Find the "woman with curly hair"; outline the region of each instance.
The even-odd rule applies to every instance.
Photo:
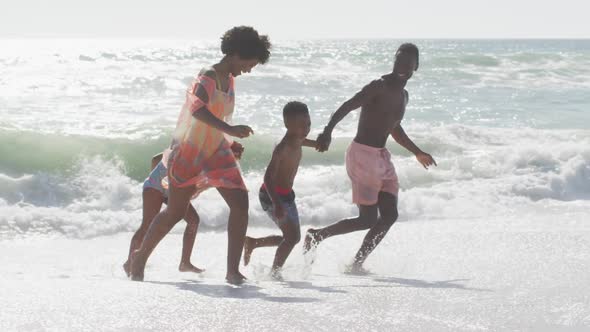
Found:
[[[134,280],[142,281],[144,277],[144,269],[148,258],[161,239],[184,217],[191,199],[208,188],[215,187],[229,206],[227,270],[226,279],[229,283],[238,284],[244,281],[245,277],[238,270],[248,222],[248,194],[234,154],[241,154],[242,148],[239,144],[230,142],[230,136],[244,138],[254,133],[248,125],[232,125],[228,123],[232,115],[234,106],[234,78],[244,73],[248,73],[258,64],[265,64],[269,59],[271,45],[267,36],[258,34],[252,27],[241,26],[232,28],[223,35],[221,45],[223,58],[213,66],[202,69],[186,93],[186,99],[179,116],[171,145],[164,155],[164,159],[167,163],[169,191],[168,204],[154,219],[139,249],[134,252],[131,258],[130,277]]]

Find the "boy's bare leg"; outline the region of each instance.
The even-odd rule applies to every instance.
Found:
[[[235,284],[241,284],[246,278],[239,270],[239,264],[242,252],[246,232],[248,224],[248,212],[249,204],[247,191],[237,189],[217,188],[219,192],[229,206],[230,210],[228,225],[228,245],[227,268],[226,279],[228,283]]]
[[[360,271],[364,262],[368,256],[382,240],[398,217],[397,204],[397,198],[393,194],[384,192],[379,192],[379,201],[378,203],[380,215],[379,221],[372,227],[366,235],[361,246],[356,255],[351,268],[352,271]]]
[[[275,235],[276,236],[269,236],[261,238],[254,238],[246,236],[244,243],[244,266],[247,266],[249,264],[251,256],[253,250],[259,247],[277,246],[283,241],[283,237]]]
[[[181,188],[170,186],[169,191],[168,206],[155,217],[147,233],[139,250],[136,250],[131,257],[131,265],[130,272],[132,280],[143,281],[145,265],[152,252],[161,240],[173,227],[173,226],[185,216],[190,200],[194,191],[194,186],[190,186]]]
[[[345,219],[323,228],[319,229],[308,229],[304,242],[304,254],[325,239],[335,235],[347,234],[351,232],[369,229],[376,224],[378,216],[378,204],[368,206],[366,205],[359,205],[359,217],[353,218]]]
[[[195,241],[200,221],[200,219],[197,213],[192,204],[189,204],[186,214],[184,218],[187,223],[184,233],[183,237],[183,241],[182,256],[181,261],[179,265],[179,271],[184,272],[191,272],[200,273],[204,271],[204,269],[201,269],[195,266],[191,263],[191,256]]]
[[[160,210],[164,200],[162,193],[157,190],[151,188],[147,188],[142,192],[143,210],[142,224],[139,229],[136,231],[131,240],[129,252],[127,261],[122,265],[128,277],[130,276],[130,258],[133,252],[138,249],[141,245],[145,235],[148,230],[151,223]]]
[[[283,233],[283,239],[279,245],[276,252],[272,268],[272,276],[277,279],[282,280],[282,277],[280,273],[280,270],[284,264],[287,258],[296,244],[299,243],[301,237],[299,224],[291,221],[287,221],[283,223],[282,222],[280,227]]]

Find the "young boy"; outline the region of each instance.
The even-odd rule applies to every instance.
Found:
[[[302,155],[302,146],[312,147],[316,148],[316,142],[306,138],[310,130],[310,118],[307,106],[300,102],[294,101],[286,104],[283,110],[283,117],[287,132],[278,145],[274,149],[271,160],[266,170],[263,184],[260,189],[259,198],[263,209],[282,231],[283,236],[270,236],[262,238],[256,238],[246,237],[244,245],[244,264],[248,265],[253,250],[259,247],[278,246],[272,267],[271,276],[277,280],[282,280],[281,269],[292,249],[300,240],[300,229],[299,218],[295,198],[295,194],[292,188]]]
[[[393,72],[371,82],[352,98],[344,103],[332,116],[323,133],[317,137],[318,151],[326,151],[330,145],[332,129],[349,113],[361,106],[357,133],[346,154],[346,169],[352,183],[353,202],[359,206],[359,217],[343,220],[321,229],[309,229],[304,242],[304,252],[308,251],[326,238],[351,232],[369,229],[350,269],[354,273],[364,273],[362,266],[367,257],[380,242],[398,217],[397,207],[399,184],[389,151],[385,147],[388,136],[392,136],[396,142],[414,154],[420,164],[426,168],[437,163],[432,157],[418,148],[408,137],[400,124],[409,98],[405,85],[419,65],[419,51],[415,45],[408,43],[400,46],[396,53]]]

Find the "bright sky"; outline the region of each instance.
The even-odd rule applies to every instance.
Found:
[[[405,1],[385,0],[214,0],[46,0],[2,0],[0,4],[0,37],[102,37],[191,38],[202,39],[217,38],[230,27],[243,24],[251,25],[274,39],[341,38],[582,38],[590,38],[590,0],[409,0]]]

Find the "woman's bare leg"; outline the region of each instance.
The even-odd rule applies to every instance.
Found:
[[[239,264],[241,256],[248,223],[248,194],[246,190],[236,189],[218,188],[219,192],[229,206],[230,210],[228,225],[228,245],[227,268],[226,280],[230,283],[235,284],[241,284],[246,278],[239,272]]]
[[[191,186],[179,188],[170,185],[169,192],[168,204],[166,208],[159,213],[154,219],[146,235],[140,248],[132,254],[131,261],[131,267],[130,272],[132,280],[143,281],[145,265],[152,252],[161,240],[173,227],[173,226],[185,216],[191,198],[195,188]]]
[[[131,240],[129,252],[127,261],[124,263],[123,267],[128,277],[130,276],[130,260],[131,254],[141,246],[143,239],[151,224],[154,218],[159,212],[164,201],[164,197],[160,191],[152,188],[145,188],[142,193],[143,209],[143,214],[142,223],[139,229],[136,231]]]

